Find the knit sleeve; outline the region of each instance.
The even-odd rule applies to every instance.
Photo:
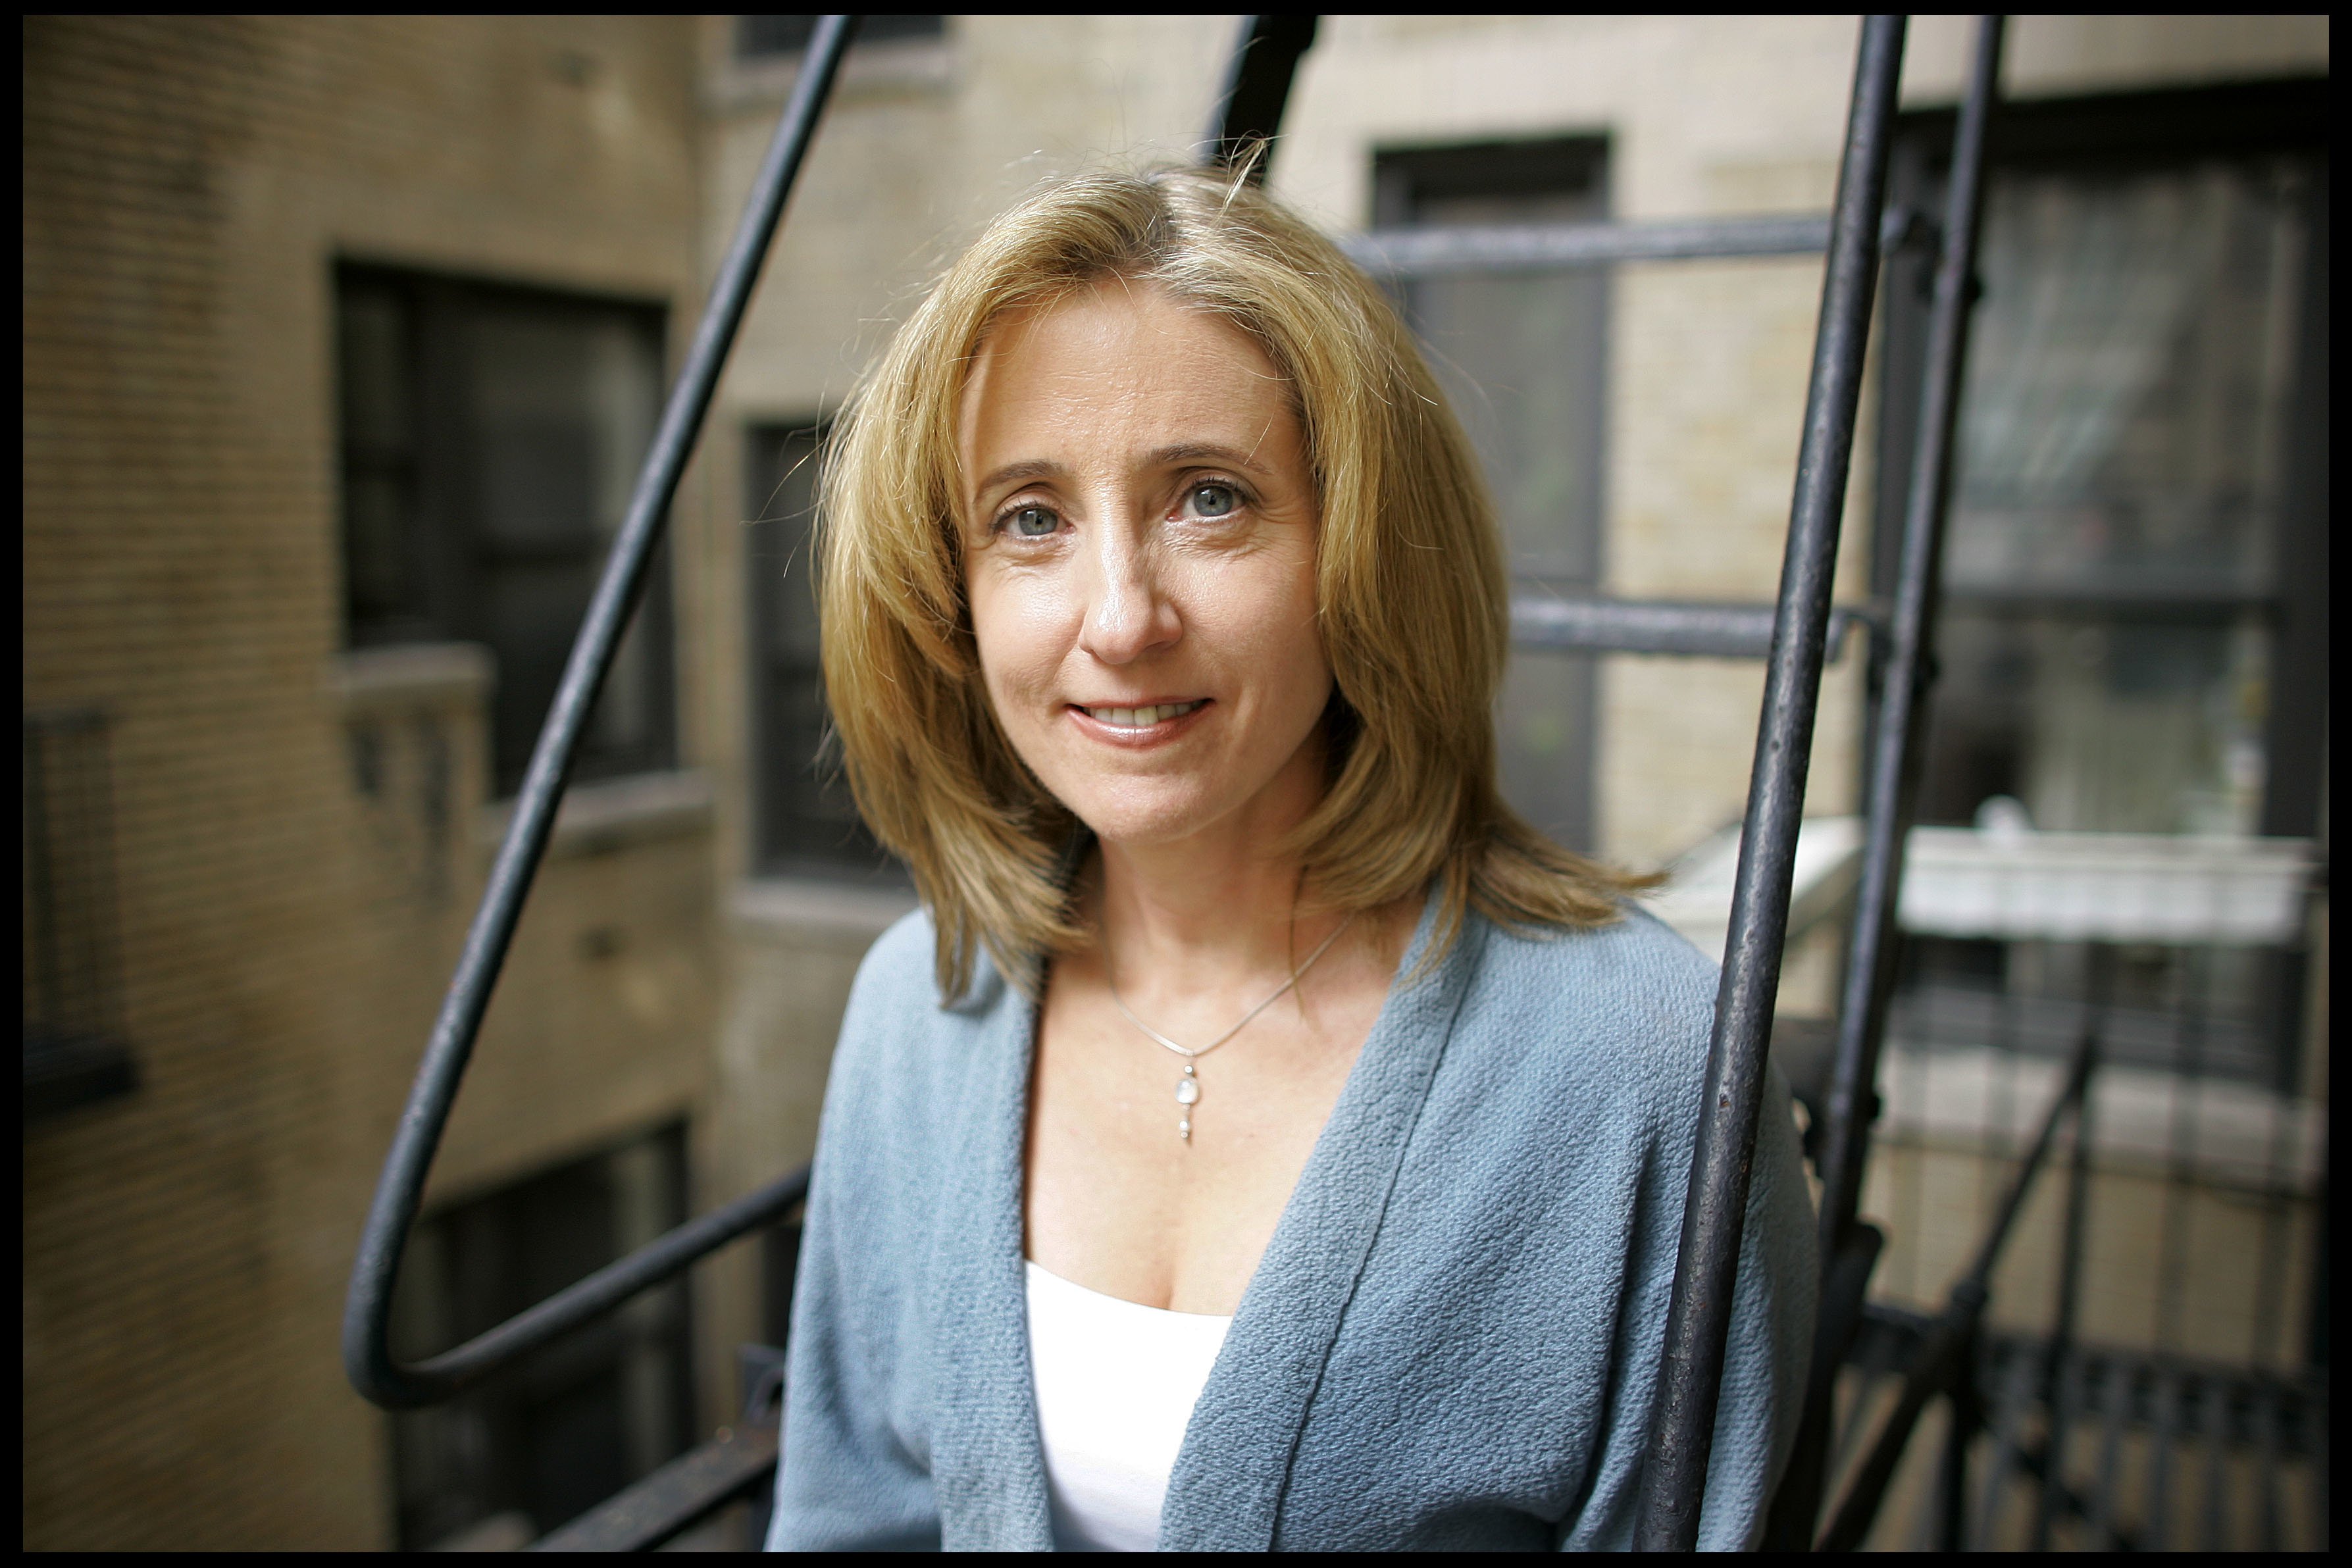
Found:
[[[1814,1219],[1785,1077],[1772,1065],[1765,1086],[1697,1542],[1700,1550],[1753,1550],[1761,1537],[1775,1490],[1793,1446],[1806,1386],[1818,1289]],[[1689,1169],[1688,1132],[1675,1155],[1653,1166],[1656,1189],[1641,1241],[1643,1276],[1622,1316],[1615,1362],[1627,1371],[1612,1391],[1607,1437],[1587,1501],[1561,1534],[1563,1550],[1629,1551],[1633,1542]]]
[[[892,1055],[903,1051],[912,1008],[920,1007],[904,948],[915,947],[919,974],[928,976],[928,927],[899,927],[878,942],[862,967],[842,1030],[825,1098],[791,1314],[781,1452],[768,1551],[937,1550],[941,1524],[924,1434],[928,1396],[907,1226],[896,1210],[908,1174],[895,1157]]]

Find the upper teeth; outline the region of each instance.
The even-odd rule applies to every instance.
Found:
[[[1142,727],[1193,711],[1200,704],[1198,700],[1187,702],[1134,708],[1092,707],[1086,710],[1090,716],[1106,724],[1121,727]]]

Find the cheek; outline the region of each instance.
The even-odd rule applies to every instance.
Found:
[[[1286,564],[1280,570],[1255,570],[1228,575],[1213,591],[1202,594],[1195,626],[1223,649],[1232,667],[1258,679],[1272,707],[1303,706],[1319,712],[1329,674],[1318,624],[1312,569]]]
[[[1010,579],[984,570],[973,574],[967,586],[977,647],[988,689],[1000,702],[1048,683],[1057,670],[1070,641],[1066,609],[1047,585],[1036,580]]]

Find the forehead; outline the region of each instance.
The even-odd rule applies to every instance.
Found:
[[[1187,304],[1151,286],[1110,280],[1075,291],[1052,304],[1011,314],[982,340],[961,400],[961,440],[968,455],[979,461],[1005,456],[1004,446],[1082,437],[1114,440],[1125,435],[1160,441],[1172,434],[1254,444],[1294,422],[1291,390],[1276,366],[1255,339],[1212,311]]]

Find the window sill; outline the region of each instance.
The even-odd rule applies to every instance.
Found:
[[[761,877],[738,883],[730,910],[738,926],[751,936],[862,950],[919,904],[911,890],[865,886],[809,877]]]
[[[956,76],[951,24],[949,38],[916,38],[854,46],[841,65],[834,96],[840,101],[905,94],[944,95],[952,88]],[[720,55],[709,68],[703,90],[707,108],[719,113],[775,110],[786,100],[806,57],[803,51],[744,60],[721,45]]]
[[[486,702],[496,684],[495,664],[488,648],[475,643],[449,643],[399,645],[348,651],[336,657],[327,676],[330,692],[346,708],[439,706],[460,701]]]
[[[1675,863],[1669,884],[1648,900],[1650,911],[1720,964],[1727,945],[1742,832],[1737,824],[1701,842]],[[1841,913],[1856,885],[1863,846],[1863,821],[1857,817],[1811,818],[1801,822],[1795,855],[1786,941],[1792,947],[1822,921]]]
[[[709,778],[698,769],[635,776],[573,786],[564,793],[547,852],[550,859],[598,855],[626,846],[709,831],[716,816]],[[486,854],[494,854],[504,841],[515,805],[510,799],[484,806],[475,821],[476,845]]]

